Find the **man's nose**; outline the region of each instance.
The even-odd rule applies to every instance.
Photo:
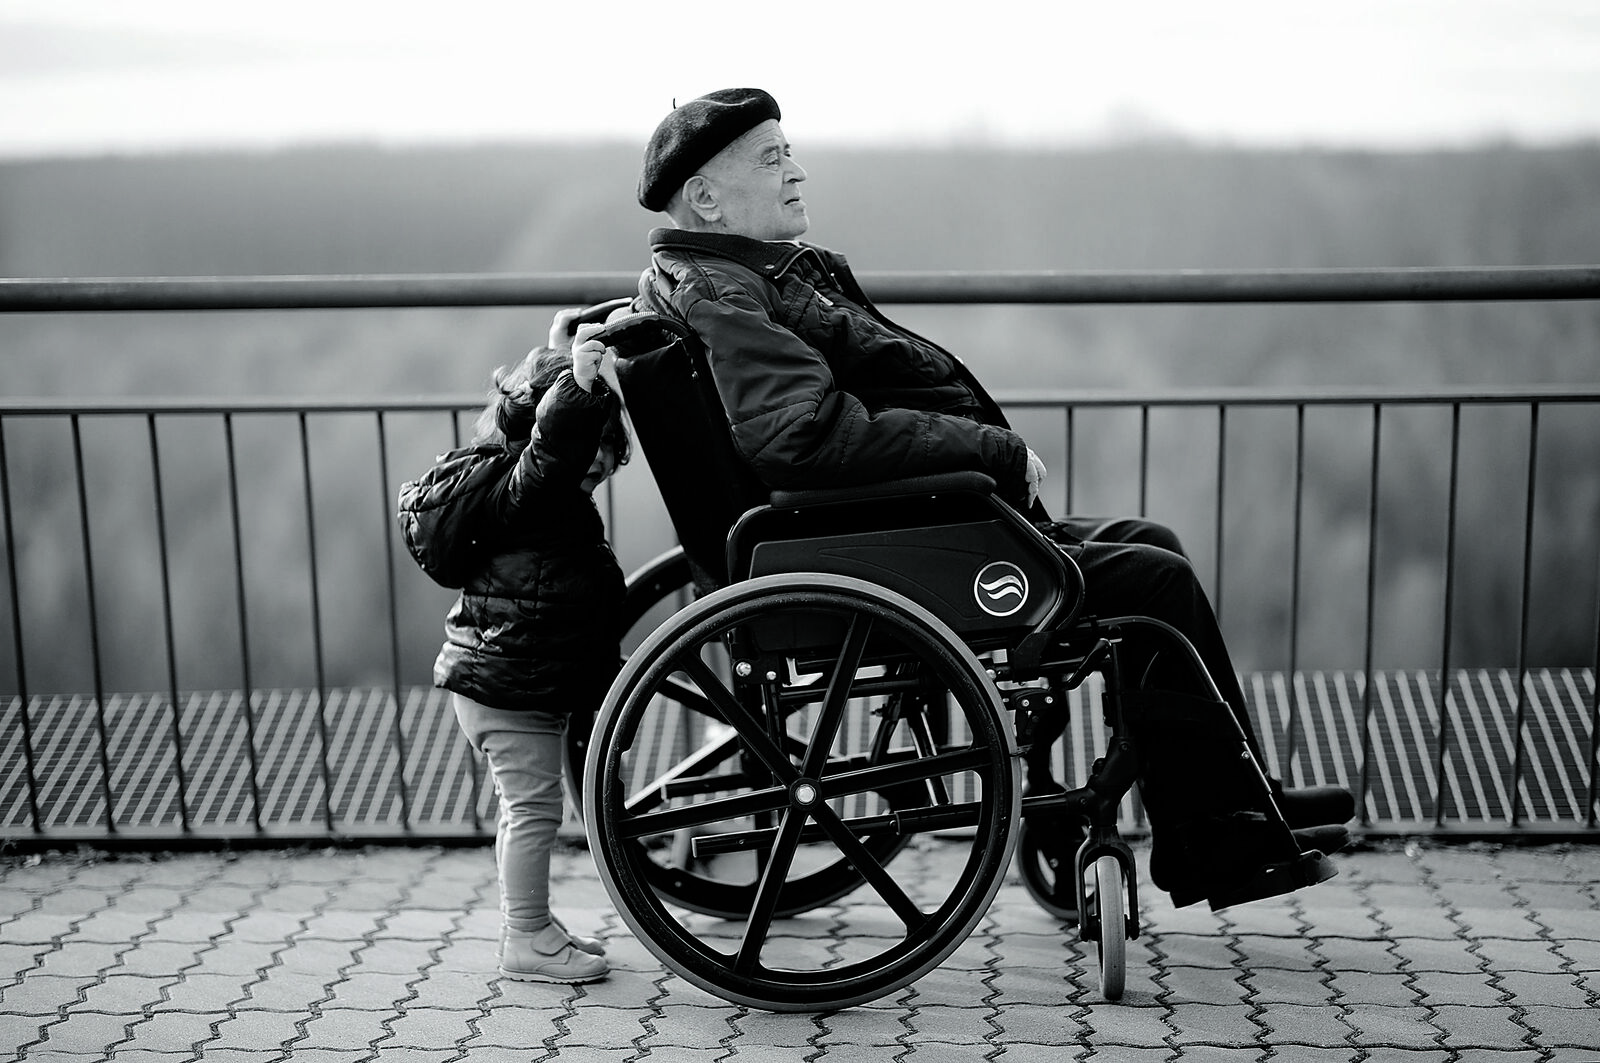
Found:
[[[786,160],[788,169],[786,180],[797,182],[803,181],[807,179],[806,171],[791,157]]]

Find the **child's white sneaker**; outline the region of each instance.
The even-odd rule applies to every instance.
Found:
[[[503,932],[499,970],[502,977],[518,981],[547,982],[577,984],[602,980],[609,972],[609,966],[605,959],[580,950],[559,926],[552,924],[536,932],[507,929]]]

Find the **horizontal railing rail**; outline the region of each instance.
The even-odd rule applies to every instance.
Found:
[[[861,281],[882,304],[1088,304],[1563,300],[1600,298],[1600,265],[1550,267],[1133,271],[862,272]],[[0,279],[0,312],[191,311],[273,309],[334,309],[574,305],[634,294],[637,272],[160,278]]]
[[[414,663],[420,654],[402,626],[425,614],[423,643],[443,612],[396,545],[391,508],[396,483],[417,471],[394,455],[400,420],[412,457],[456,444],[481,395],[416,398],[0,398],[0,484],[10,603],[13,690],[0,704],[0,838],[14,844],[351,839],[483,837],[492,827],[486,784]],[[1239,388],[998,391],[1013,414],[1056,417],[1053,448],[1065,456],[1055,497],[1069,512],[1100,497],[1094,417],[1125,416],[1136,496],[1128,509],[1145,516],[1163,464],[1151,439],[1162,418],[1204,416],[1182,428],[1189,450],[1203,450],[1212,519],[1198,556],[1221,616],[1262,576],[1257,559],[1233,557],[1238,508],[1287,510],[1282,667],[1255,671],[1252,691],[1275,771],[1299,781],[1344,781],[1360,792],[1363,824],[1371,832],[1591,837],[1596,829],[1596,734],[1600,727],[1600,528],[1566,550],[1588,566],[1564,578],[1590,600],[1585,655],[1553,661],[1533,657],[1529,635],[1542,613],[1535,594],[1547,466],[1570,438],[1595,454],[1592,434],[1548,438],[1558,410],[1600,424],[1600,384],[1417,388]],[[1213,271],[1123,273],[865,274],[874,296],[886,303],[1176,303],[1600,299],[1600,267],[1522,269]],[[0,280],[0,312],[49,313],[579,304],[630,292],[632,273],[555,275]],[[1385,520],[1396,506],[1394,429],[1420,409],[1446,418],[1434,449],[1448,459],[1441,481],[1434,654],[1397,665],[1379,658]],[[1308,495],[1318,485],[1307,421],[1333,411],[1358,418],[1339,431],[1361,441],[1365,467],[1348,485],[1366,507],[1360,557],[1340,552],[1338,581],[1360,588],[1361,640],[1350,674],[1305,668],[1302,632],[1315,581],[1329,582]],[[221,514],[208,536],[227,543],[200,582],[226,590],[236,687],[196,686],[182,644],[184,570],[208,538],[188,527],[189,511]],[[1464,468],[1463,419],[1506,411],[1494,427],[1500,449],[1515,448],[1517,478],[1496,484],[1505,548],[1467,550],[1462,496],[1483,471]],[[346,681],[329,616],[343,599],[350,542],[377,558],[378,625],[388,628],[366,682]],[[41,658],[30,605],[45,597],[85,614],[79,694],[30,691],[30,666]],[[1513,630],[1502,663],[1459,662],[1464,590],[1483,581],[1487,555]],[[261,507],[245,481],[264,461],[240,440],[247,424],[276,424],[282,471],[271,507],[296,513],[299,545],[251,541]],[[1239,483],[1240,423],[1259,414],[1288,419],[1280,449],[1293,474],[1268,498]],[[111,642],[128,638],[115,619],[143,611],[165,674],[154,695],[128,695],[110,676]],[[246,555],[289,551],[297,560],[276,582],[298,584],[303,625],[269,629],[257,614],[287,611],[281,600],[264,607]],[[185,452],[183,477],[171,474],[178,422],[203,424],[221,458],[180,517],[170,495],[199,457]],[[257,660],[272,641],[309,642],[309,680],[285,691],[261,684]],[[111,529],[152,524],[154,582],[142,591],[126,586]],[[364,439],[368,464],[350,470],[312,444],[331,424]],[[622,502],[608,492],[603,507],[620,551],[646,558],[668,542],[640,542],[634,523],[612,520]],[[35,553],[67,566],[48,588],[23,591]],[[105,480],[138,481],[111,511],[100,491]],[[70,484],[50,506],[36,506],[31,490]],[[196,767],[223,775],[225,794],[197,778]],[[325,495],[367,499],[346,512]]]

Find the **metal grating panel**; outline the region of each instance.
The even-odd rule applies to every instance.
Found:
[[[237,691],[191,693],[174,722],[169,698],[161,694],[118,694],[98,706],[91,696],[34,697],[28,708],[40,822],[45,831],[81,834],[137,827],[142,833],[179,836],[186,817],[191,829],[248,837],[260,828],[273,833],[345,835],[493,831],[493,789],[461,737],[443,691],[417,687],[404,691],[403,759],[395,735],[395,698],[386,689],[258,691],[248,708]],[[1244,677],[1271,772],[1292,784],[1335,783],[1359,790],[1363,783],[1362,718],[1367,713],[1366,814],[1370,826],[1400,828],[1442,821],[1462,827],[1580,826],[1585,822],[1595,678],[1589,669],[1532,671],[1524,688],[1521,775],[1514,810],[1511,790],[1518,705],[1515,672],[1465,669],[1452,675],[1441,810],[1438,806],[1440,688],[1434,672],[1378,673],[1369,703],[1359,672],[1261,673]],[[14,697],[0,705],[0,835],[19,838],[32,832],[21,700]],[[1105,745],[1097,678],[1073,693],[1073,741],[1058,754],[1058,776],[1080,781]],[[865,748],[865,721],[848,738],[849,749]],[[1136,792],[1124,804],[1127,820],[1138,822]],[[179,785],[176,733],[182,741],[184,786]],[[257,758],[253,781],[250,754],[252,734]],[[1291,726],[1296,750],[1285,760]]]

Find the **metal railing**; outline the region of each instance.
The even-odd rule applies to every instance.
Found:
[[[84,841],[138,844],[483,836],[487,794],[419,664],[449,597],[424,586],[394,543],[392,498],[420,456],[456,444],[476,395],[422,400],[163,401],[0,399],[0,481],[13,663],[11,696],[0,694],[0,837],[22,846]],[[1162,418],[1209,416],[1212,428],[1185,420],[1184,439],[1209,438],[1211,523],[1195,556],[1226,622],[1233,612],[1241,563],[1231,555],[1239,423],[1261,414],[1288,418],[1287,442],[1267,443],[1293,469],[1276,498],[1288,512],[1284,658],[1255,674],[1288,677],[1289,695],[1256,699],[1277,772],[1304,782],[1351,774],[1370,831],[1588,835],[1595,830],[1600,608],[1591,589],[1583,658],[1538,660],[1531,652],[1547,425],[1567,410],[1600,424],[1600,386],[1480,389],[999,394],[1010,411],[1055,417],[1064,470],[1052,501],[1071,511],[1100,492],[1099,416],[1132,419],[1131,467],[1105,475],[1137,487],[1129,509],[1146,515],[1161,469],[1151,439]],[[1139,273],[867,274],[867,285],[883,303],[1225,303],[1600,299],[1600,267],[1513,269]],[[629,292],[633,274],[531,276],[0,280],[0,312],[70,312],[581,304]],[[1386,493],[1385,428],[1421,409],[1447,416],[1435,654],[1421,660],[1381,661],[1378,638]],[[1478,714],[1484,662],[1459,665],[1462,570],[1463,419],[1490,410],[1520,418],[1521,482],[1496,485],[1502,499],[1517,498],[1509,571],[1496,575],[1516,615],[1499,702]],[[1337,577],[1361,586],[1362,639],[1352,676],[1307,669],[1301,634],[1310,581],[1329,578],[1311,538],[1308,421],[1334,410],[1365,417],[1363,570]],[[254,575],[252,528],[263,507],[245,481],[262,459],[241,444],[242,425],[268,420],[293,426],[274,433],[284,474],[271,507],[297,511],[298,564],[265,578]],[[78,685],[32,683],[41,661],[21,540],[47,540],[68,574],[50,574],[57,611],[81,615]],[[183,683],[199,667],[180,620],[195,606],[177,589],[200,541],[226,540],[222,561],[195,579],[229,604],[228,657],[237,685]],[[328,528],[375,558],[377,605],[385,644],[354,669],[347,653],[332,651],[329,615],[351,593]],[[138,524],[134,510],[102,511],[99,466],[109,453],[121,467],[112,478],[145,482],[153,557],[129,565],[154,577],[130,591],[106,531]],[[210,499],[174,518],[171,441],[182,421],[207,423],[220,443],[221,467],[200,478]],[[143,651],[161,660],[160,695],[127,695],[107,678],[108,632],[124,635],[128,617],[147,617]],[[17,467],[43,464],[70,482],[71,530],[17,483]],[[300,583],[304,625],[266,629],[257,603],[271,582]],[[262,682],[264,646],[303,641],[310,659],[287,692]],[[365,471],[320,453],[312,441],[331,423],[369,438]],[[620,553],[643,559],[671,542],[608,519]],[[173,547],[173,522],[197,511],[226,513],[225,523]],[[1569,574],[1574,587],[1600,581],[1600,529],[1568,552],[1588,559],[1588,574]],[[1406,723],[1428,756],[1399,739],[1390,697],[1425,701]],[[1309,687],[1326,679],[1350,704],[1344,719],[1316,708]],[[643,476],[610,484],[603,509],[612,518],[622,491],[653,491]],[[49,439],[20,440],[26,426],[58,426],[54,460]],[[394,423],[403,418],[410,461],[397,460]],[[1405,811],[1376,792],[1418,790]],[[299,729],[299,751],[280,749],[276,734]],[[77,693],[40,696],[35,685]],[[308,782],[286,784],[288,767]]]

